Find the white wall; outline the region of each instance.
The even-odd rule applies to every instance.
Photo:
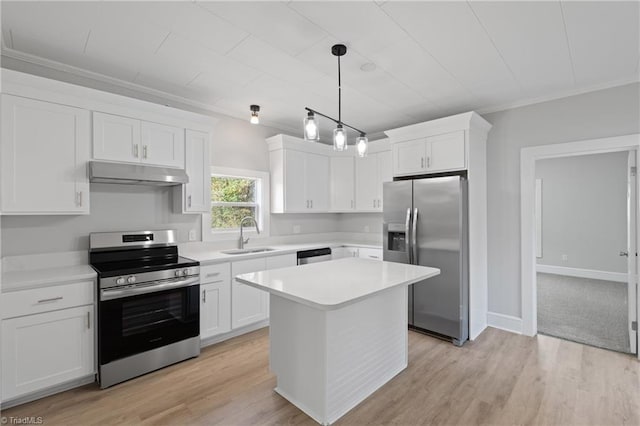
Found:
[[[482,114],[493,125],[487,141],[488,232],[489,311],[521,318],[520,245],[520,149],[523,147],[640,133],[640,84],[636,83],[489,114]]]
[[[339,220],[337,230],[341,232],[377,234],[382,238],[382,221],[383,217],[382,213],[344,213],[339,215]]]
[[[568,157],[540,160],[536,162],[536,178],[542,180],[542,257],[537,260],[537,264],[623,273],[627,272],[627,258],[619,256],[619,251],[626,249],[627,195],[627,151],[603,154]],[[567,261],[563,260],[563,255],[567,255]]]
[[[2,256],[82,250],[88,250],[88,235],[93,232],[105,232],[133,230],[177,229],[179,241],[187,241],[189,230],[194,229],[199,237],[200,231],[200,215],[191,215],[173,214],[172,209],[172,188],[144,186],[104,184],[91,184],[90,192],[91,214],[82,216],[72,215],[40,216],[2,216]]]

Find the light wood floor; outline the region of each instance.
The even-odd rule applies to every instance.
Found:
[[[413,332],[409,336],[409,367],[340,420],[337,424],[447,424],[634,425],[640,425],[640,362],[634,357],[544,336],[529,338],[489,328],[474,342],[468,342],[462,348]],[[95,385],[90,385],[7,410],[2,416],[43,416],[45,424],[107,425],[112,424],[152,424],[171,425],[194,424],[250,425],[255,424],[315,424],[310,418],[274,392],[275,378],[268,370],[268,329],[263,329],[202,350],[200,358],[178,364],[102,391]]]

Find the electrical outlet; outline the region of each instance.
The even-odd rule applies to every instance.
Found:
[[[301,226],[299,225],[293,225],[293,233],[295,234],[299,234],[301,231]]]
[[[566,262],[567,260],[568,262],[568,256],[567,254],[563,254],[562,257],[562,261]]]
[[[364,228],[364,232],[368,233],[369,231],[370,233],[370,227],[367,225],[365,225]]]
[[[191,229],[189,232],[188,239],[189,237],[189,241],[195,241],[197,237],[196,236],[196,231],[195,229]]]

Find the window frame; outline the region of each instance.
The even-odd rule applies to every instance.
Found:
[[[256,179],[256,201],[253,203],[241,202],[233,203],[223,203],[228,206],[234,205],[243,206],[256,206],[257,210],[258,223],[260,230],[260,234],[257,234],[254,227],[246,226],[243,231],[244,235],[248,236],[254,239],[264,238],[269,236],[270,220],[270,190],[269,173],[262,171],[212,166],[210,170],[208,181],[209,195],[211,191],[211,177],[216,176],[223,176],[227,177]],[[235,240],[239,237],[239,228],[219,230],[214,230],[211,226],[211,208],[209,212],[202,215],[202,231],[203,241],[212,241]],[[221,204],[215,202],[211,199],[211,207]]]

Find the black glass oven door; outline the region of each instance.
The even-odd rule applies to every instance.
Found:
[[[115,360],[163,346],[199,335],[199,285],[178,288],[99,302],[99,363],[103,365]]]

